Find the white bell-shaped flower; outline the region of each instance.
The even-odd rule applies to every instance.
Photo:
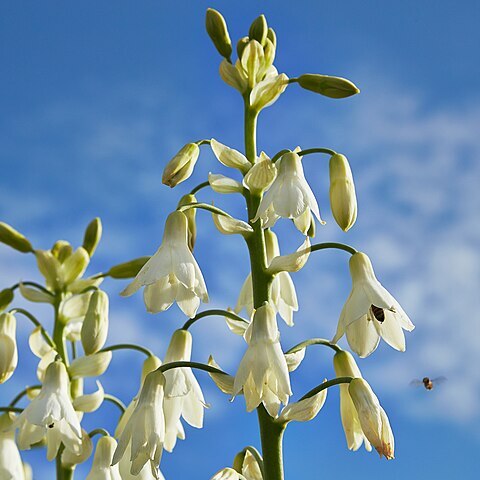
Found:
[[[380,405],[378,399],[367,382],[361,378],[354,378],[350,383],[348,388],[350,396],[357,411],[359,420],[363,431],[366,437],[381,456],[383,456],[387,459],[394,459],[394,439],[388,418],[384,410]]]
[[[289,326],[293,326],[293,312],[298,311],[298,302],[295,287],[289,273],[284,270],[275,275],[270,288],[271,302],[271,306],[274,307],[281,317]],[[244,307],[249,317],[253,314],[253,289],[252,285],[251,274],[249,274],[243,285],[234,311],[238,314]],[[280,251],[277,237],[273,231],[269,230],[265,230],[265,236],[267,263],[270,264],[275,257],[280,257]]]
[[[306,210],[311,210],[320,223],[324,223],[320,216],[319,208],[314,195],[305,177],[300,156],[295,152],[288,152],[281,157],[276,163],[278,173],[274,181],[262,198],[253,222],[261,219],[265,226],[271,226],[275,221],[277,217],[289,218],[294,220],[304,214]],[[269,212],[270,207],[273,211]]]
[[[181,310],[190,318],[195,316],[201,300],[208,303],[208,295],[202,273],[194,257],[188,247],[188,224],[186,216],[181,212],[175,211],[167,217],[162,244],[155,254],[145,264],[131,284],[121,294],[127,297],[137,291],[140,287],[145,286],[144,299],[148,312],[157,313],[166,310],[176,301]]]
[[[340,384],[340,406],[341,420],[349,450],[357,451],[364,442],[366,451],[372,451],[371,445],[363,432],[356,409],[350,396],[347,384]],[[361,373],[352,355],[348,352],[343,350],[336,353],[333,360],[334,367],[337,377],[347,377],[362,378]]]
[[[246,401],[247,411],[253,411],[262,401],[270,416],[276,417],[281,403],[287,405],[291,393],[289,374],[287,364],[279,340],[280,335],[277,327],[275,310],[267,303],[256,310],[252,323],[246,334],[248,348],[242,359],[235,377],[234,386],[234,395],[238,395],[242,388]]]
[[[69,390],[70,384],[65,365],[60,361],[54,361],[46,369],[44,382],[40,392],[14,421],[12,428],[19,428],[19,442],[28,447],[46,435],[47,445],[47,459],[52,460],[56,455],[61,443],[75,454],[80,451],[82,434],[79,420],[71,402]]]
[[[377,347],[381,337],[392,347],[400,351],[405,351],[405,338],[403,330],[412,331],[414,326],[407,315],[395,299],[380,283],[376,277],[369,257],[360,251],[351,256],[349,264],[352,281],[352,290],[341,312],[335,336],[332,342],[336,343],[345,333],[350,347],[361,357],[365,357],[371,354]]]
[[[5,480],[25,480],[24,471],[22,461],[15,439],[15,434],[10,428],[15,417],[13,413],[8,412],[0,416],[0,479]]]
[[[222,469],[215,474],[211,479],[212,480],[248,480],[243,475],[239,473],[235,470],[229,467]]]
[[[138,474],[134,475],[130,473],[131,463],[130,459],[131,457],[131,443],[127,450],[126,454],[123,455],[118,465],[120,473],[122,480],[166,480],[160,470],[157,471],[157,476],[154,476],[150,467],[147,463]]]
[[[130,458],[131,462],[130,473],[137,476],[149,461],[152,474],[154,478],[158,478],[158,471],[165,438],[165,421],[163,409],[165,378],[162,372],[155,370],[146,376],[139,398],[134,410],[124,428],[113,457],[112,464],[118,464],[131,443],[131,453]]]
[[[8,380],[13,374],[18,362],[18,353],[15,332],[16,334],[16,320],[13,314],[7,312],[0,314],[0,384]]]
[[[206,406],[202,391],[198,382],[195,377],[191,368],[175,368],[166,371],[164,375],[166,380],[165,387],[164,408],[166,429],[164,446],[167,451],[171,452],[175,446],[177,437],[184,437],[184,433],[180,421],[181,416],[190,425],[197,428],[203,428],[204,409]],[[189,331],[181,329],[175,331],[172,336],[165,358],[165,363],[180,361],[191,361],[192,337]]]
[[[112,465],[112,461],[113,455],[117,446],[115,439],[109,436],[103,436],[98,441],[95,452],[91,470],[85,480],[123,480],[120,474],[118,465]]]

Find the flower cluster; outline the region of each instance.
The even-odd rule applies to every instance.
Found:
[[[26,317],[35,324],[28,340],[32,353],[39,358],[37,373],[40,384],[21,391],[0,416],[0,478],[26,480],[30,477],[18,451],[45,445],[47,460],[56,460],[59,479],[72,478],[76,466],[95,454],[87,480],[164,480],[159,466],[164,449],[171,453],[190,427],[203,428],[207,403],[192,369],[205,369],[221,391],[235,398],[243,395],[248,413],[257,409],[262,435],[264,457],[250,445],[237,454],[231,467],[221,468],[211,480],[271,480],[283,477],[281,460],[273,457],[270,442],[280,442],[289,422],[309,422],[319,414],[326,400],[328,388],[340,384],[340,412],[348,448],[356,452],[363,443],[369,452],[373,447],[383,458],[394,459],[394,438],[387,415],[350,353],[336,344],[344,335],[352,351],[362,358],[374,353],[381,339],[400,352],[406,348],[404,331],[411,331],[415,327],[396,299],[378,282],[368,255],[342,243],[311,243],[318,225],[324,224],[314,192],[315,182],[308,183],[303,164],[307,154],[329,154],[330,212],[342,231],[347,232],[357,219],[357,201],[352,171],[346,156],[325,148],[282,150],[271,156],[256,150],[256,126],[260,111],[276,102],[290,83],[331,98],[344,98],[360,92],[353,83],[343,78],[310,73],[291,78],[275,69],[276,35],[262,14],[252,24],[248,34],[237,43],[238,60],[232,61],[233,49],[225,20],[216,10],[207,9],[206,29],[221,57],[220,77],[241,94],[245,109],[245,154],[212,138],[186,144],[164,167],[162,182],[173,188],[190,178],[200,157],[200,147],[207,144],[220,165],[231,169],[232,178],[216,172],[181,198],[175,210],[167,215],[161,245],[153,255],[125,262],[91,276],[84,276],[102,235],[101,220],[95,219],[87,226],[82,245],[75,249],[63,239],[46,250],[36,249],[23,234],[0,222],[0,241],[22,253],[33,254],[45,285],[34,282],[19,283],[0,291],[0,384],[9,381],[19,364],[16,334],[18,316]],[[301,271],[313,252],[334,247],[349,253],[352,290],[342,309],[333,340],[308,339],[285,352],[280,341],[279,317],[291,328],[300,306],[292,273]],[[204,277],[193,253],[197,230],[197,210],[210,211],[216,230],[225,235],[241,234],[248,250],[251,268],[233,308],[198,311],[209,299]],[[147,348],[132,344],[106,345],[110,326],[108,294],[100,287],[104,278],[130,280],[120,295],[129,297],[142,288],[146,311],[155,314],[167,311],[176,302],[186,321],[174,331],[162,361]],[[192,336],[189,327],[210,314],[226,318],[229,328],[241,337],[245,350],[234,376],[227,375],[210,356],[208,364],[192,362]],[[84,379],[102,376],[109,366],[114,351],[126,348],[146,354],[138,392],[126,408],[120,400],[106,392],[98,379],[96,392],[84,394]],[[294,401],[290,374],[301,365],[308,345],[324,345],[335,351],[333,362],[335,377],[320,384]],[[104,427],[88,432],[82,427],[84,414],[96,411],[104,401],[112,401],[123,411],[112,436]],[[196,196],[203,187],[219,194],[233,194],[245,201],[246,215],[242,220],[211,204],[199,202]],[[27,301],[52,305],[54,312],[52,335],[32,313],[22,308],[9,308],[17,289]],[[286,218],[301,238],[297,251],[282,255],[275,227]],[[94,448],[92,437],[101,435]],[[28,399],[24,408],[16,405]],[[239,316],[244,309],[247,319]]]

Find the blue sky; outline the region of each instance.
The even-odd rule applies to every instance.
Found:
[[[338,414],[338,392],[332,390],[322,411],[314,422],[288,427],[285,443],[286,479],[313,479],[335,475],[362,478],[475,478],[480,426],[480,329],[479,324],[480,242],[479,140],[480,110],[478,53],[480,5],[474,1],[406,1],[191,2],[115,1],[100,0],[79,2],[3,2],[0,6],[0,145],[0,218],[24,232],[38,248],[48,248],[60,237],[79,245],[87,221],[99,215],[104,223],[104,238],[89,270],[91,274],[132,257],[153,253],[161,240],[164,219],[180,197],[210,172],[227,173],[205,148],[192,178],[172,191],[160,183],[163,166],[185,142],[212,137],[242,150],[242,113],[240,97],[218,78],[219,58],[204,30],[204,12],[209,5],[224,12],[233,39],[245,35],[252,20],[263,11],[278,37],[277,68],[288,75],[321,73],[348,77],[358,85],[362,94],[344,101],[329,100],[290,86],[280,100],[262,114],[259,125],[259,147],[271,155],[283,148],[326,146],[348,155],[354,173],[359,203],[359,221],[347,235],[338,230],[329,211],[327,162],[321,156],[305,159],[305,169],[328,225],[318,228],[317,241],[334,240],[347,242],[368,253],[383,284],[398,298],[418,328],[407,336],[407,353],[401,354],[382,344],[374,355],[358,363],[389,414],[396,438],[396,460],[383,462],[373,453],[347,451]],[[202,376],[206,399],[212,404],[201,432],[187,427],[187,440],[178,444],[173,455],[165,454],[161,467],[167,479],[208,478],[247,444],[259,445],[254,415],[247,415],[241,398],[231,404]],[[300,306],[293,330],[281,325],[282,343],[286,347],[311,336],[332,337],[340,310],[350,288],[346,254],[317,252],[302,271],[294,275]],[[213,307],[233,306],[246,273],[246,251],[240,239],[219,236],[207,214],[199,214],[197,256],[206,279]],[[108,280],[103,284],[112,297],[110,342],[138,341],[163,356],[171,332],[185,321],[177,307],[155,317],[145,313],[140,294],[127,300],[117,297],[125,283]],[[243,342],[229,333],[221,319],[211,318],[193,327],[195,360],[205,360],[212,352],[223,367],[233,373],[244,350]],[[128,402],[137,389],[141,359],[137,354],[117,353],[102,380],[105,388]],[[295,398],[333,373],[330,353],[319,349],[309,351],[302,367],[292,375]],[[21,279],[36,278],[33,259],[0,247],[2,287]],[[32,356],[24,353],[15,376],[0,388],[1,403],[5,403],[24,385],[35,382]],[[245,213],[239,200],[203,191],[200,199],[220,205],[242,219]],[[430,392],[408,388],[410,379],[426,375],[448,377],[446,384]],[[37,471],[36,480],[51,479],[53,470],[42,451],[24,454]],[[86,416],[86,425],[112,428],[118,413],[108,404],[99,413]],[[302,239],[287,223],[279,226],[282,251],[294,250]],[[29,325],[19,323],[19,346],[25,351]],[[35,311],[48,324],[50,311],[40,308]],[[87,476],[82,466],[76,478]]]

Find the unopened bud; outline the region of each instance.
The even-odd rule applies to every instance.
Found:
[[[277,38],[275,32],[272,28],[268,28],[267,37],[272,43],[275,48],[276,48],[277,44]]]
[[[91,355],[78,358],[72,362],[68,369],[71,378],[79,378],[99,376],[103,374],[109,366],[112,356],[112,351],[107,351],[105,352],[101,352]]]
[[[99,351],[104,345],[107,337],[109,321],[108,317],[109,303],[108,295],[103,290],[95,290],[91,295],[86,314],[81,329],[81,339],[82,345],[86,354],[90,355]]]
[[[268,31],[268,27],[266,19],[264,15],[262,14],[253,21],[250,27],[249,32],[249,37],[251,40],[255,40],[259,42],[263,47],[267,38]]]
[[[25,253],[33,252],[34,250],[30,242],[26,237],[9,225],[3,222],[0,222],[0,242],[1,242],[11,247],[20,252]]]
[[[221,77],[223,81],[240,92],[240,93],[244,93],[248,86],[248,80],[238,59],[235,66],[230,63],[224,59],[220,65],[219,72]]]
[[[44,277],[46,281],[47,285],[51,290],[55,290],[59,287],[61,282],[60,277],[61,264],[58,260],[50,251],[44,250],[36,250],[35,254],[37,261],[37,265],[40,272]]]
[[[123,279],[134,278],[145,264],[150,258],[150,256],[143,256],[117,265],[110,268],[108,272],[108,276],[112,278],[119,279]]]
[[[84,273],[90,261],[90,258],[87,252],[83,247],[79,247],[64,261],[61,267],[63,283],[67,285],[74,281]]]
[[[219,161],[225,166],[238,169],[245,173],[251,168],[251,164],[248,160],[243,154],[238,151],[227,146],[219,142],[212,138],[210,145],[214,154]]]
[[[209,173],[208,179],[210,186],[215,192],[224,194],[235,193],[241,193],[243,190],[243,185],[238,181],[220,174],[215,174]]]
[[[100,218],[96,217],[90,222],[85,231],[83,242],[83,246],[89,255],[91,257],[92,257],[102,236],[102,224]]]
[[[346,232],[352,227],[356,220],[357,216],[357,203],[353,178],[350,166],[346,157],[340,154],[334,154],[330,159],[329,169],[330,173],[330,202],[333,216],[340,228]]]
[[[194,252],[193,251],[196,239],[196,208],[189,208],[182,213],[187,217],[188,229],[188,244],[190,251]],[[177,209],[185,205],[186,205],[198,202],[195,196],[191,194],[182,196],[177,206]]]
[[[10,313],[2,313],[0,316],[0,383],[3,383],[9,379],[13,374],[18,362],[18,354],[16,340],[16,319],[14,315]]]
[[[162,179],[162,183],[172,188],[184,181],[188,179],[191,175],[198,158],[200,150],[198,145],[195,143],[188,143],[170,160],[164,169]]]
[[[228,59],[231,55],[232,51],[232,45],[225,20],[219,12],[211,8],[208,8],[206,14],[206,30],[220,55]]]
[[[14,295],[13,291],[9,288],[7,288],[0,291],[0,312],[1,312],[6,309],[13,300],[14,299]]]
[[[285,90],[288,85],[288,78],[284,73],[274,76],[268,76],[254,87],[250,95],[250,102],[251,106],[254,110],[259,111],[273,104]]]
[[[359,89],[350,81],[344,78],[317,74],[305,74],[298,77],[297,81],[302,88],[321,94],[328,97],[337,99],[341,98],[345,98],[359,93]]]
[[[237,43],[237,47],[236,47],[238,58],[241,59],[245,48],[249,42],[250,40],[248,36],[244,36],[246,37],[242,37]]]
[[[249,224],[245,222],[232,217],[212,213],[212,217],[215,225],[219,231],[223,234],[227,235],[236,234],[240,234],[244,236],[247,236],[253,233],[253,229]]]
[[[251,40],[246,46],[242,54],[241,61],[242,66],[248,78],[248,84],[251,89],[260,79],[260,74],[262,71],[264,64],[264,51],[262,46],[259,42],[255,40]]]

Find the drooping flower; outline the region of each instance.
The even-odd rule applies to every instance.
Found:
[[[330,159],[329,167],[330,179],[330,188],[329,192],[331,209],[336,222],[345,232],[349,230],[355,222],[357,217],[357,202],[352,172],[348,161],[346,157],[340,154],[334,154]]]
[[[278,173],[274,181],[263,197],[261,201],[256,214],[252,221],[256,221],[261,218],[266,222],[268,217],[269,221],[267,226],[272,226],[278,217],[290,218],[294,220],[303,215],[307,210],[311,210],[320,223],[324,223],[320,216],[318,205],[314,195],[306,179],[304,174],[300,156],[295,152],[287,152],[276,163]],[[273,212],[268,212],[269,208],[272,208]]]
[[[9,412],[1,415],[0,418],[0,479],[11,480],[23,480],[25,479],[22,461],[15,439],[15,434],[10,428],[15,417],[13,413]]]
[[[201,301],[208,302],[208,296],[203,276],[195,259],[188,247],[188,225],[186,216],[181,211],[175,211],[167,217],[162,244],[157,251],[146,263],[129,286],[121,293],[126,297],[136,292],[140,287],[145,286],[144,299],[148,312],[157,313],[166,310],[176,301],[181,310],[189,317],[194,317]]]
[[[122,480],[120,474],[118,465],[112,464],[112,460],[114,452],[117,446],[115,439],[109,436],[102,436],[98,441],[95,452],[92,467],[86,479],[87,480]]]
[[[381,456],[383,456],[387,459],[394,459],[394,439],[388,418],[384,410],[380,405],[378,399],[367,382],[361,378],[354,378],[350,383],[348,388],[350,396],[357,411],[359,420],[363,431],[366,437]]]
[[[126,453],[122,457],[118,465],[121,477],[122,480],[165,480],[164,476],[160,470],[156,471],[157,476],[154,476],[151,469],[149,465],[145,464],[141,471],[136,475],[130,474],[131,462],[130,460],[131,456],[131,442]]]
[[[371,451],[371,445],[363,431],[359,420],[357,411],[350,396],[348,385],[340,384],[340,406],[341,420],[349,450],[357,451],[364,442],[366,451]],[[348,352],[343,350],[336,353],[333,360],[334,367],[337,377],[347,377],[362,378],[361,373],[352,355]]]
[[[15,316],[11,313],[6,312],[0,314],[0,384],[8,380],[13,374],[18,362],[18,353],[15,332],[16,334],[16,321]]]
[[[280,335],[277,327],[275,310],[267,303],[257,309],[246,337],[248,345],[247,351],[242,359],[235,377],[234,386],[234,395],[236,395],[243,389],[247,407],[247,411],[252,411],[262,402],[270,415],[275,418],[281,403],[286,405],[291,394],[290,382],[287,364],[279,340]]]
[[[118,444],[113,457],[112,464],[117,464],[125,454],[129,445],[131,444],[131,462],[130,473],[137,476],[149,461],[152,474],[154,478],[158,478],[159,465],[165,439],[165,421],[163,409],[165,378],[162,372],[155,370],[146,376],[138,401],[120,436]]]
[[[193,373],[191,368],[173,368],[165,372],[165,393],[164,402],[165,424],[166,428],[165,435],[165,449],[170,452],[173,450],[178,436],[185,438],[182,426],[179,418],[183,417],[186,422],[192,426],[198,428],[203,428],[204,409],[206,405],[200,386]],[[181,329],[175,331],[171,339],[165,358],[165,363],[180,361],[190,361],[192,348],[192,337],[189,331]]]
[[[75,454],[80,451],[82,434],[79,421],[71,401],[69,391],[70,384],[66,368],[62,361],[54,361],[47,367],[43,384],[40,392],[14,421],[11,428],[19,428],[19,445],[27,449],[46,435],[47,447],[47,459],[52,460],[56,455],[61,443]]]
[[[396,350],[405,351],[405,339],[403,330],[412,331],[414,326],[405,312],[395,299],[380,283],[376,277],[369,257],[360,251],[351,256],[349,264],[352,281],[352,290],[342,310],[339,320],[336,334],[332,342],[336,343],[345,333],[350,347],[361,357],[365,357],[371,354],[377,347],[381,337]]]

